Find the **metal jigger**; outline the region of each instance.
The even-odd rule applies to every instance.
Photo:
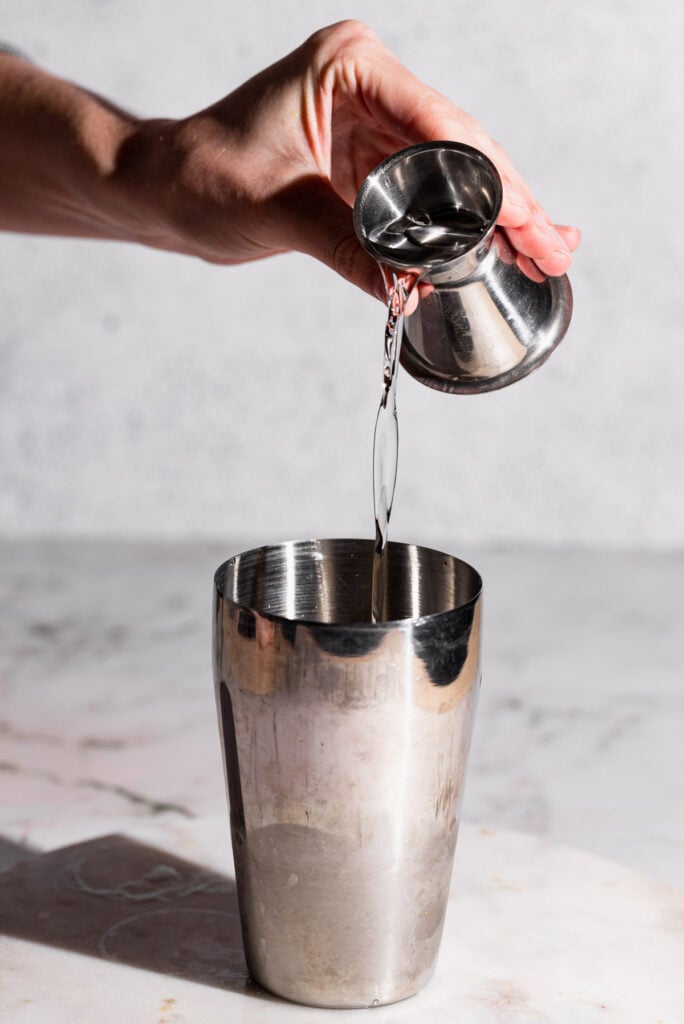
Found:
[[[519,380],[545,361],[565,335],[572,314],[572,292],[567,276],[549,277],[538,283],[529,278],[517,267],[516,256],[502,231],[495,224],[502,202],[502,182],[494,165],[484,154],[467,145],[450,142],[431,142],[407,148],[386,159],[372,171],[360,188],[354,207],[354,228],[363,247],[381,264],[399,271],[419,272],[434,291],[422,298],[415,313],[406,318],[400,360],[405,369],[420,382],[442,391],[461,394],[490,392]]]

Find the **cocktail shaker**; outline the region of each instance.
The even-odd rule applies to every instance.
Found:
[[[230,821],[245,951],[251,976],[266,989],[296,1002],[335,1008],[367,1007],[407,998],[425,985],[434,970],[446,910],[467,759],[480,680],[481,578],[473,568],[453,556],[412,544],[388,544],[387,622],[371,622],[372,540],[310,540],[258,548],[230,559],[216,571],[214,635],[215,683],[230,808]]]
[[[572,314],[572,294],[568,276],[548,277],[537,283],[522,273],[504,232],[495,225],[502,201],[502,183],[496,167],[483,153],[462,143],[431,142],[406,148],[381,162],[362,183],[354,207],[354,227],[361,244],[380,264],[395,271],[419,273],[434,289],[422,298],[415,313],[405,319],[400,359],[405,369],[420,382],[441,391],[463,394],[492,391],[521,379],[545,361],[565,335]]]

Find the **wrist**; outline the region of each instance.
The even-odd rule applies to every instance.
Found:
[[[118,143],[113,169],[107,181],[111,208],[118,213],[114,225],[120,232],[119,237],[124,240],[173,251],[186,251],[175,217],[176,204],[183,201],[179,195],[178,169],[179,159],[176,142],[176,122],[169,119],[150,119],[133,121]]]
[[[133,241],[164,248],[173,247],[159,192],[169,177],[158,125],[135,118],[94,94],[11,55],[1,54],[0,65],[0,228],[35,233]]]
[[[185,119],[140,121],[122,145],[117,162],[116,182],[127,206],[133,241],[193,256],[215,263],[232,264],[270,254],[276,249],[267,250],[250,239],[258,233],[259,184],[262,176],[257,169],[257,161],[250,158],[244,143],[228,125],[218,123],[205,111]]]
[[[153,119],[138,121],[119,147],[113,181],[122,209],[130,240],[146,245],[220,262],[219,225],[225,221],[227,210],[233,203],[232,177],[228,169],[232,159],[225,137],[219,150],[212,145],[211,134],[201,122],[200,116],[183,120]]]

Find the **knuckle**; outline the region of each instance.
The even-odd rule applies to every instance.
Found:
[[[316,50],[327,53],[354,48],[373,42],[377,42],[377,37],[373,30],[364,22],[354,19],[345,19],[318,31],[311,38],[311,42]]]
[[[491,146],[491,141],[478,119],[469,114],[465,114],[465,122],[466,128],[473,141],[477,143],[481,149],[486,145]]]

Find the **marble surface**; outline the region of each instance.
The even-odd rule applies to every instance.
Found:
[[[290,1006],[247,985],[239,940],[210,668],[211,572],[223,558],[243,547],[47,543],[0,545],[0,833],[1,1024],[126,1020],[129,1024],[324,1019],[329,1013]],[[466,795],[465,817],[480,824],[462,827],[444,945],[437,974],[425,992],[404,1004],[372,1011],[378,1021],[451,1020],[508,1024],[584,1024],[607,1019],[626,1024],[679,1024],[684,1004],[684,893],[663,883],[684,888],[684,759],[679,738],[684,705],[679,619],[684,597],[683,559],[565,552],[462,552],[485,577],[484,682]]]
[[[107,544],[0,544],[0,837],[0,863],[9,864],[25,847],[42,849],[54,828],[72,822],[76,838],[99,835],[120,817],[193,819],[223,813],[224,798],[210,668],[211,578],[218,563],[245,546],[239,540],[224,546],[146,546]],[[684,888],[684,748],[680,740],[684,709],[682,611],[684,604],[684,557],[524,551],[462,551],[485,578],[484,674],[464,806],[465,817],[485,825],[534,833],[617,860],[669,884]]]
[[[55,851],[29,858],[0,876],[0,978],[2,982],[0,1021],[14,1024],[72,1024],[126,1020],[127,1024],[197,1024],[239,1020],[244,1024],[359,1019],[366,1011],[325,1011],[287,1004],[249,983],[242,954],[236,897],[225,818],[140,823],[119,821],[119,832],[65,847],[58,844],[65,834],[57,828],[52,833]],[[466,1021],[470,1024],[592,1024],[598,1020],[623,1024],[678,1024],[684,1002],[684,894],[609,862],[529,836],[464,825],[460,836],[442,947],[435,977],[421,993],[405,1002],[372,1010],[374,1023],[393,1024],[411,1021]]]

